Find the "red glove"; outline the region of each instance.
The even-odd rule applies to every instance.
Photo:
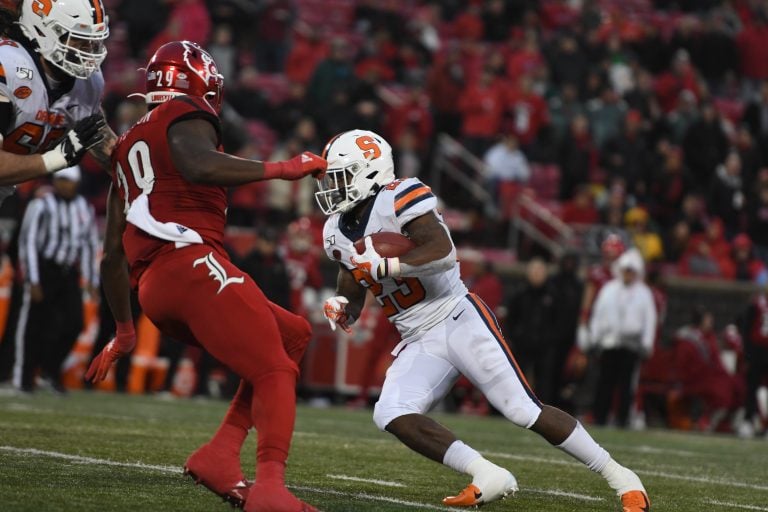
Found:
[[[264,179],[273,179],[296,180],[300,179],[310,174],[319,180],[323,178],[327,169],[327,161],[321,157],[309,152],[303,152],[303,153],[287,161],[273,162],[264,162]]]
[[[136,343],[136,336],[132,320],[131,322],[117,322],[116,335],[106,346],[102,351],[91,363],[85,375],[85,379],[94,382],[98,382],[105,379],[112,365],[121,357],[129,353],[134,347]]]

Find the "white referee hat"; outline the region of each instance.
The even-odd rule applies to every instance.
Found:
[[[63,179],[79,182],[81,179],[81,171],[78,165],[70,167],[57,172],[54,174],[54,178]]]

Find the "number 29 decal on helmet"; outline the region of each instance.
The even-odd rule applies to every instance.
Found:
[[[392,149],[385,139],[372,131],[360,130],[352,130],[338,135],[331,139],[325,148],[322,155],[328,162],[328,169],[324,178],[318,182],[318,191],[315,195],[316,201],[325,215],[347,211],[361,201],[375,194],[383,187],[395,180]]]

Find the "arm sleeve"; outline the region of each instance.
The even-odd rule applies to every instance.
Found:
[[[38,232],[44,212],[44,204],[42,199],[33,199],[29,204],[24,216],[19,237],[19,255],[24,271],[24,281],[34,284],[40,284],[39,261],[37,242]]]

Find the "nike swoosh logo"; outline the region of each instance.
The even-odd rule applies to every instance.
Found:
[[[455,316],[452,317],[452,318],[454,321],[458,319],[464,312],[466,310],[462,310],[460,313]]]

